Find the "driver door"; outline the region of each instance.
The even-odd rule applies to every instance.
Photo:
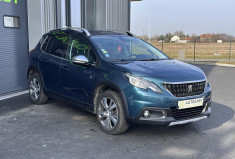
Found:
[[[91,63],[95,63],[95,57],[93,52],[88,42],[84,37],[80,36],[75,36],[77,37],[71,37],[69,43],[68,47],[68,51],[66,59],[63,59],[60,66],[60,80],[61,86],[60,93],[65,96],[78,101],[87,103],[91,103],[92,101],[92,97],[94,77],[94,72],[95,66],[91,65],[88,66],[75,64],[71,62],[71,59],[75,56],[82,55],[86,57],[89,61]]]

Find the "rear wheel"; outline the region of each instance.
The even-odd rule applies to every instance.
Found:
[[[44,92],[42,82],[39,74],[37,73],[32,74],[29,78],[29,93],[31,101],[35,104],[44,104],[48,101],[48,97],[47,96]]]
[[[127,130],[129,125],[127,124],[124,113],[123,105],[120,97],[116,92],[112,91],[107,91],[98,96],[96,114],[97,114],[97,118],[102,129],[106,132],[110,134],[119,134],[123,133]]]

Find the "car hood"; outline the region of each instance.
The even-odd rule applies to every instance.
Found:
[[[112,65],[121,71],[130,73],[134,75],[142,77],[146,77],[148,79],[155,78],[162,79],[162,81],[176,82],[179,81],[188,81],[205,80],[205,75],[201,69],[195,66],[182,62],[175,60],[160,60],[158,61],[136,61],[117,63],[112,63]]]

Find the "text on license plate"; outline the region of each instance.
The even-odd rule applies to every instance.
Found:
[[[179,108],[177,109],[183,109],[195,107],[204,105],[203,104],[203,98],[198,98],[196,99],[192,99],[188,100],[178,101],[178,106]]]

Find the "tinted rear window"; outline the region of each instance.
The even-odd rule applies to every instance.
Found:
[[[69,37],[67,36],[48,36],[45,40],[42,46],[42,50],[47,53],[60,57],[65,58],[66,56],[68,41]]]

